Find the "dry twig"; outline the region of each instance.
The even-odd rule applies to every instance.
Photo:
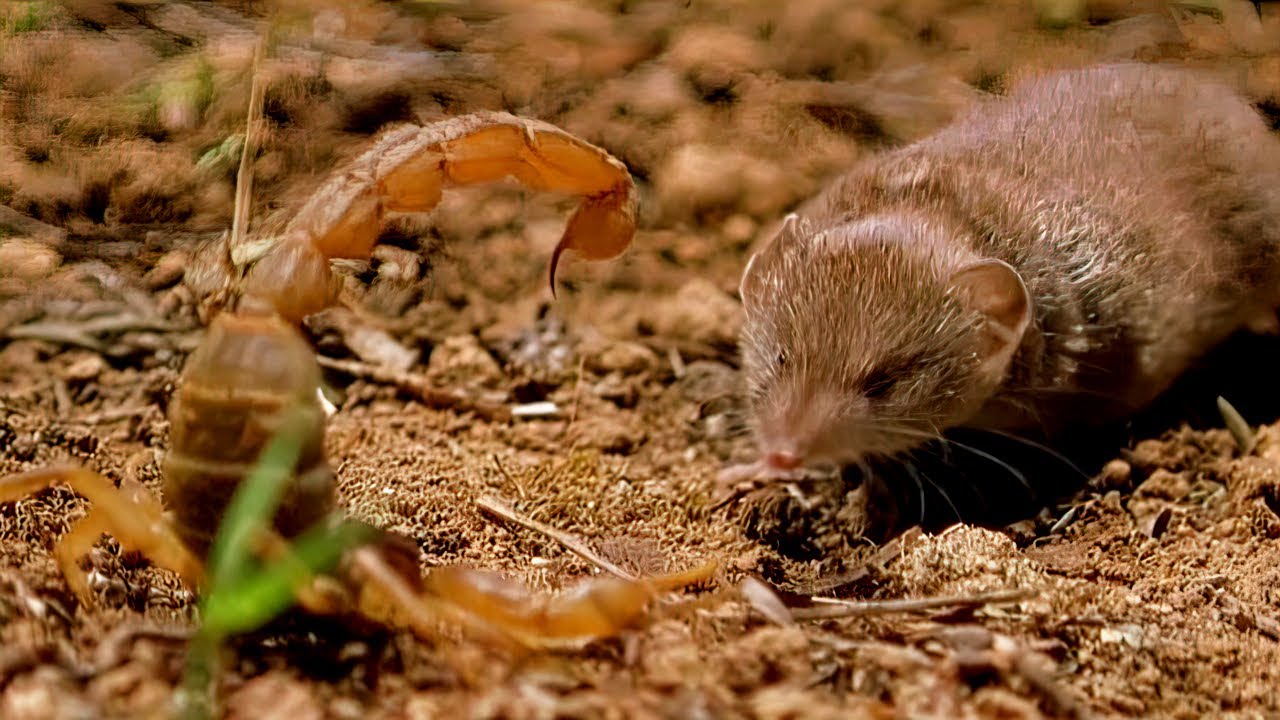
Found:
[[[393,386],[433,408],[475,413],[486,420],[493,422],[507,422],[512,418],[511,410],[507,407],[470,398],[460,393],[435,387],[424,377],[362,362],[317,356],[318,363],[323,367],[374,382]]]
[[[506,503],[492,496],[484,496],[476,500],[476,505],[484,512],[495,518],[513,523],[547,536],[558,542],[572,552],[588,562],[622,579],[632,581],[637,580],[636,576],[598,555],[581,540],[571,534],[557,529],[535,520],[520,515]]]
[[[913,526],[883,545],[859,567],[849,572],[815,582],[803,590],[804,595],[824,595],[836,593],[848,586],[861,582],[871,573],[873,568],[884,566],[902,553],[906,545],[918,539],[924,531],[918,526]]]
[[[252,75],[250,99],[247,111],[244,141],[237,173],[232,227],[229,246],[234,249],[242,243],[247,234],[252,198],[253,166],[261,133],[261,125],[265,92],[265,83],[260,71],[266,49],[266,37],[264,33],[260,38],[255,50],[252,62]]]
[[[495,453],[490,456],[493,463],[496,468],[503,477],[515,490],[522,500],[526,498],[526,494],[523,487],[514,477],[510,475],[503,465],[498,455]]]
[[[57,320],[31,322],[10,328],[3,334],[10,339],[29,339],[84,348],[105,355],[112,348],[97,336],[110,336],[133,332],[173,332],[182,328],[162,320],[145,318],[131,313],[96,317],[81,321]]]
[[[572,398],[572,409],[568,423],[565,429],[566,434],[571,429],[576,422],[578,415],[580,399],[580,392],[585,366],[585,356],[579,358]]]
[[[993,591],[968,595],[872,601],[851,601],[835,599],[813,598],[815,603],[822,603],[822,606],[791,609],[791,616],[797,620],[812,620],[894,613],[914,612],[953,607],[971,607],[1022,600],[1035,594],[1035,590],[1022,588]]]
[[[73,404],[70,393],[70,390],[66,380],[60,377],[55,377],[51,379],[51,385],[54,398],[56,411],[59,417],[66,417],[70,414]]]
[[[679,354],[681,365],[698,360],[713,360],[737,369],[740,365],[736,349],[705,342],[685,340],[674,338],[652,336],[641,338],[641,342],[660,355],[671,357],[670,353],[674,351]]]
[[[44,223],[21,213],[5,205],[0,205],[0,226],[5,226],[14,230],[23,235],[31,237],[39,241],[55,247],[65,241],[67,233],[64,229]]]
[[[142,416],[154,406],[150,405],[138,405],[117,407],[87,414],[82,416],[69,418],[69,422],[86,425],[101,425]]]

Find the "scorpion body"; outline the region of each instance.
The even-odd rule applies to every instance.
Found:
[[[140,487],[122,486],[84,468],[48,468],[0,478],[0,502],[15,500],[61,481],[91,501],[91,512],[60,540],[55,550],[62,572],[83,604],[95,602],[79,561],[103,533],[112,533],[124,548],[138,551],[198,588],[204,581],[203,561],[232,496],[288,417],[300,417],[304,427],[302,448],[273,525],[278,537],[293,537],[332,513],[335,503],[335,476],[324,454],[325,412],[319,401],[321,374],[314,354],[295,324],[335,301],[337,285],[328,261],[340,258],[369,258],[388,211],[427,212],[437,204],[445,187],[493,182],[509,176],[536,190],[567,192],[585,197],[551,258],[550,281],[562,252],[570,249],[589,259],[608,259],[625,250],[635,232],[635,187],[624,166],[604,151],[545,123],[498,113],[478,113],[420,128],[408,127],[388,131],[350,165],[335,173],[276,240],[252,246],[264,249],[237,259],[235,247],[219,299],[205,338],[189,358],[169,411],[171,447],[163,462],[164,491],[172,522],[158,501]],[[298,601],[314,612],[354,611],[378,621],[406,626],[425,636],[444,618],[487,628],[525,648],[573,645],[619,631],[638,616],[653,595],[708,578],[715,565],[656,578],[598,578],[565,595],[544,599],[493,573],[457,567],[434,568],[424,581],[386,544],[358,548],[345,564],[346,599],[335,603],[331,594],[300,589]]]

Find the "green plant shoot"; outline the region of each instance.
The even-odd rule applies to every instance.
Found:
[[[183,718],[207,718],[213,714],[213,690],[220,648],[228,636],[257,629],[290,607],[295,603],[295,590],[316,575],[332,571],[347,551],[376,537],[376,531],[368,526],[329,518],[303,533],[283,555],[264,565],[256,558],[256,542],[268,529],[295,470],[304,440],[305,426],[299,413],[290,413],[263,452],[258,463],[234,494],[214,541],[208,561],[208,583],[201,605],[201,625],[189,649],[183,698],[178,711]]]

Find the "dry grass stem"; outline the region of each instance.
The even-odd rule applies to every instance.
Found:
[[[597,554],[581,540],[569,533],[557,529],[535,520],[520,515],[506,503],[492,496],[482,496],[475,501],[477,506],[485,513],[498,519],[516,524],[544,535],[556,541],[587,562],[621,579],[633,581],[637,579],[634,575]]]

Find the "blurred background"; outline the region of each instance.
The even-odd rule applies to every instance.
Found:
[[[0,293],[11,298],[87,256],[145,272],[168,250],[218,234],[230,226],[235,176],[259,32],[270,35],[268,59],[259,70],[266,82],[266,132],[256,157],[252,233],[268,234],[289,218],[323,178],[388,124],[431,121],[480,109],[499,109],[548,120],[612,152],[626,163],[642,187],[642,235],[635,254],[655,257],[643,263],[646,285],[682,284],[690,272],[731,293],[746,249],[826,178],[868,152],[920,138],[984,94],[999,93],[1022,73],[1107,60],[1175,61],[1220,71],[1270,114],[1280,110],[1280,6],[1237,0],[1171,3],[1150,0],[856,0],[781,3],[728,0],[579,2],[270,0],[257,2],[48,0],[11,0],[0,7],[0,204],[51,227],[10,228],[0,249]],[[546,200],[498,191],[449,200],[432,219],[399,234],[447,239],[448,250],[477,258],[477,267],[493,266],[469,242],[513,228],[538,256],[555,240],[554,217],[520,207]],[[396,314],[422,297],[387,290],[383,309]],[[527,286],[503,276],[486,289],[519,292]],[[522,265],[524,252],[504,245],[505,265]],[[577,278],[600,272],[622,283],[617,269],[579,269]],[[363,271],[405,259],[388,252]],[[148,282],[161,289],[179,263]],[[415,268],[384,271],[402,281]]]

